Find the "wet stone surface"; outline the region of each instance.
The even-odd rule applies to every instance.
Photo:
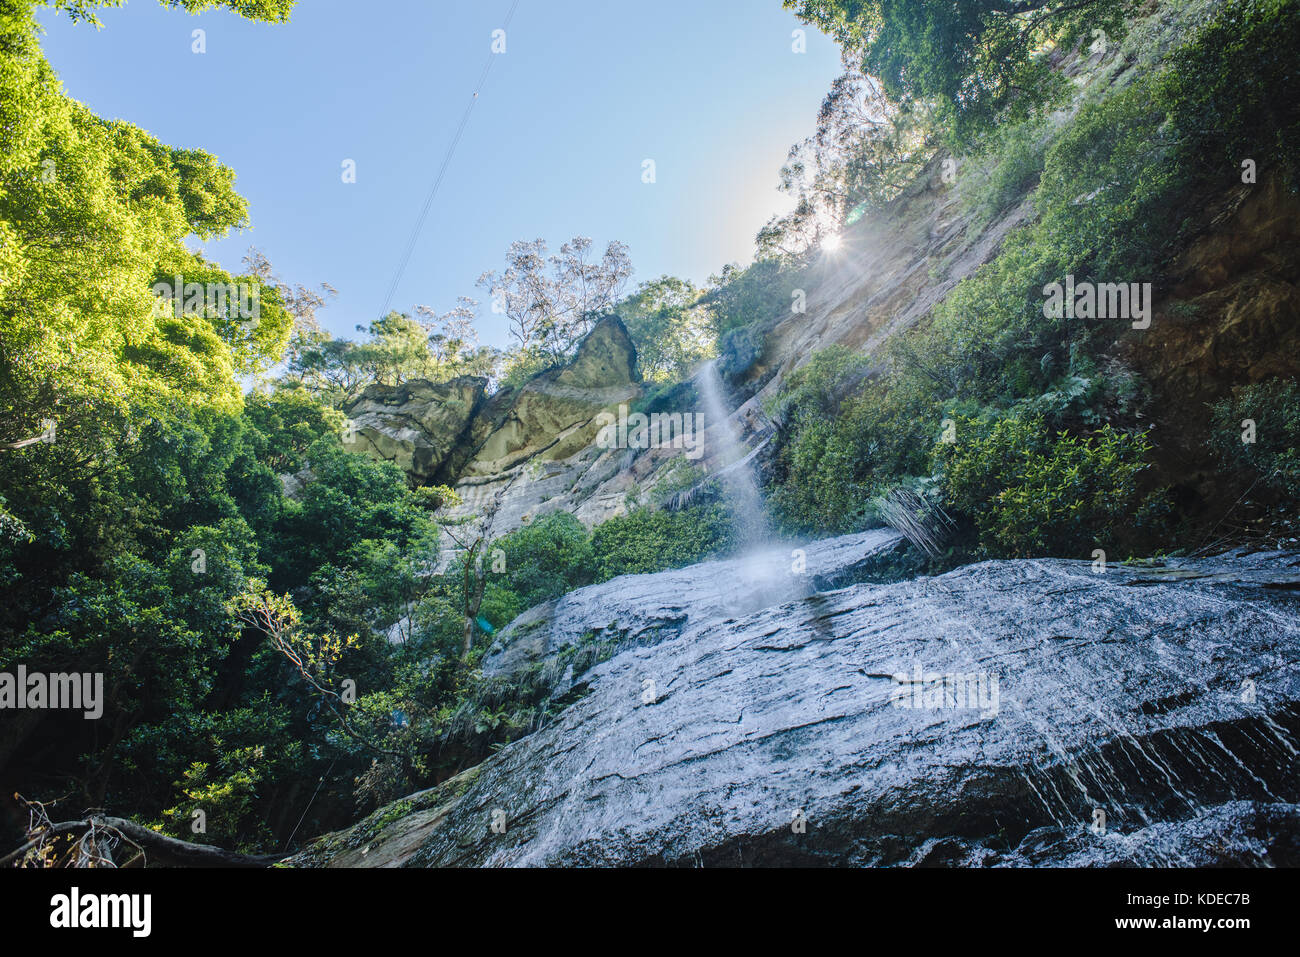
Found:
[[[1038,560],[985,562],[938,576],[811,593],[746,611],[691,606],[676,632],[653,644],[630,647],[586,673],[587,692],[548,726],[489,758],[455,793],[439,794],[437,812],[389,813],[386,831],[367,838],[368,856],[389,866],[628,865],[1021,865],[1296,864],[1300,792],[1300,553],[1266,553],[1093,571],[1089,562]],[[327,837],[297,860],[303,865],[364,864],[345,832]],[[738,572],[734,565],[695,566],[696,588]],[[656,575],[663,598],[677,600],[681,572]],[[605,627],[608,609],[592,600],[589,627]]]

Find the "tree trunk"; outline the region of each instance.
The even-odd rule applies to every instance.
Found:
[[[6,866],[40,843],[41,839],[64,835],[71,836],[94,828],[117,830],[122,837],[144,849],[146,865],[169,867],[241,868],[264,868],[283,859],[283,854],[247,855],[208,845],[193,844],[153,831],[127,819],[97,815],[85,820],[52,824],[36,834],[23,846],[0,860],[0,867]]]

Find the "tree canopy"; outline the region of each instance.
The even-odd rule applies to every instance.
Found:
[[[898,101],[937,98],[955,121],[954,133],[963,137],[986,127],[1011,104],[1026,110],[1058,94],[1065,80],[1051,69],[1043,54],[1055,48],[1069,49],[1099,32],[1115,39],[1124,33],[1126,16],[1139,6],[1138,0],[849,0],[784,0],[785,6],[841,43],[847,56],[859,56],[863,72],[882,81],[886,94]]]
[[[191,14],[198,14],[213,9],[228,9],[247,19],[279,23],[288,21],[296,0],[158,0],[165,7],[182,9]],[[84,20],[91,23],[98,23],[96,10],[121,6],[127,0],[46,0],[56,8],[66,12],[74,20]]]

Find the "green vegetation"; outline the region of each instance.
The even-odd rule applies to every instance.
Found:
[[[187,250],[185,236],[215,237],[247,222],[246,205],[232,190],[233,173],[202,152],[169,148],[128,123],[103,121],[64,94],[36,43],[30,2],[13,2],[0,19],[3,72],[0,82],[0,183],[0,318],[4,325],[3,359],[7,373],[0,383],[0,446],[37,434],[40,418],[56,418],[68,433],[96,431],[103,419],[124,417],[131,408],[204,405],[233,410],[240,404],[236,375],[263,369],[281,354],[292,322],[274,289],[265,288],[256,276],[232,277]],[[199,282],[249,283],[260,306],[256,321],[242,322],[223,309],[176,310],[151,292],[154,283],[180,272]]]
[[[399,469],[343,449],[343,411],[367,386],[477,374],[511,386],[565,359],[604,310],[624,316],[648,386],[639,411],[690,404],[689,372],[708,357],[734,373],[757,366],[767,332],[815,277],[813,251],[828,232],[883,209],[947,148],[965,151],[959,188],[974,231],[1027,199],[1036,214],[913,329],[872,359],[835,346],[812,357],[767,405],[781,429],[772,446],[769,501],[785,529],[824,534],[859,528],[917,502],[952,525],[948,559],[1150,549],[1172,521],[1141,381],[1115,357],[1128,323],[1046,318],[1042,287],[1058,280],[1159,282],[1174,255],[1206,225],[1206,200],[1238,184],[1243,158],[1296,188],[1300,102],[1291,96],[1300,7],[1294,0],[1224,0],[1198,31],[1140,62],[1125,83],[1088,85],[1064,111],[1069,84],[1055,67],[1097,28],[1122,37],[1128,0],[1071,3],[790,1],[800,15],[836,35],[860,65],[835,83],[811,139],[795,148],[781,178],[797,209],[763,229],[756,263],[726,267],[702,290],[668,275],[622,293],[631,265],[617,242],[594,264],[581,237],[548,259],[544,243],[515,244],[504,272],[482,278],[515,327],[517,346],[504,356],[473,341],[470,299],[443,316],[424,308],[374,319],[358,341],[327,337],[313,319],[328,294],[281,282],[256,252],[235,276],[189,250],[190,237],[219,238],[248,221],[232,172],[203,151],[172,149],[131,124],[103,120],[66,96],[38,47],[32,0],[0,4],[0,488],[0,669],[104,674],[104,718],[31,710],[0,723],[0,769],[20,793],[125,811],[180,837],[247,849],[277,847],[352,821],[360,810],[451,779],[560,708],[540,673],[508,682],[485,677],[479,665],[494,635],[525,611],[584,585],[691,564],[727,552],[734,538],[725,510],[697,492],[705,475],[683,461],[654,488],[656,510],[636,509],[589,530],[568,513],[549,513],[496,540],[474,540],[447,562],[445,542],[468,525],[448,518],[452,489],[412,489]],[[1246,385],[1212,406],[1204,437],[1247,493],[1292,516],[1300,499],[1300,391],[1292,379]],[[286,21],[290,0],[163,0],[191,12],[223,6],[251,19]],[[194,308],[157,290],[178,278],[206,289],[246,286],[257,310],[245,316],[239,299],[201,296]],[[88,22],[114,0],[54,0],[52,5]],[[557,664],[585,668],[609,650],[593,637]]]
[[[760,259],[744,268],[729,264],[717,275],[710,277],[709,288],[703,300],[712,313],[715,330],[720,337],[728,333],[786,313],[790,310],[793,290],[800,288],[799,269],[774,258]]]
[[[370,385],[397,385],[415,378],[439,383],[464,375],[492,377],[503,359],[497,350],[477,345],[471,324],[472,300],[442,317],[426,314],[421,321],[395,311],[365,327],[369,338],[359,341],[335,339],[316,329],[302,330],[291,343],[291,355],[286,376],[287,381],[299,384],[335,408],[345,408]]]
[[[1163,66],[1101,96],[1093,91],[1065,122],[1027,108],[995,113],[1003,124],[985,137],[983,151],[963,160],[965,201],[979,223],[1031,194],[1038,218],[1009,235],[996,258],[958,286],[914,332],[895,339],[878,367],[834,349],[789,379],[772,409],[786,424],[778,443],[772,497],[781,522],[796,529],[859,527],[874,517],[873,499],[895,485],[919,486],[963,524],[955,546],[998,555],[1052,553],[1084,557],[1094,540],[1155,546],[1167,507],[1148,477],[1154,449],[1140,422],[1145,387],[1110,358],[1128,323],[1045,318],[1043,286],[1072,274],[1079,281],[1158,281],[1174,255],[1204,224],[1205,199],[1239,183],[1243,156],[1293,183],[1297,167],[1295,140],[1300,105],[1275,93],[1286,87],[1300,35],[1300,5],[1284,0],[1226,0],[1201,29],[1170,51]],[[1285,392],[1247,392],[1217,410],[1222,421],[1214,433],[1240,464],[1261,473],[1287,474],[1295,431],[1273,430],[1269,445],[1229,449],[1227,421],[1253,401],[1276,422],[1289,420]],[[932,48],[900,46],[904,26],[894,5],[857,4],[858,15],[878,6],[880,32],[868,46],[868,65],[938,56]],[[986,66],[938,60],[942,74],[894,80],[914,93],[951,96],[950,81]],[[863,42],[869,18],[845,21],[847,4],[803,3],[800,9]],[[952,5],[919,4],[920,16],[944,18]],[[976,80],[981,92],[996,93],[1001,80]],[[969,4],[986,17],[994,4]],[[972,103],[972,119],[986,109]]]
[[[1293,380],[1274,379],[1235,389],[1231,396],[1216,403],[1212,409],[1213,422],[1212,445],[1225,467],[1242,473],[1250,491],[1273,494],[1281,508],[1293,514],[1300,505],[1300,451],[1297,438],[1300,434],[1300,385]]]
[[[625,574],[643,574],[689,565],[725,552],[732,542],[731,519],[720,506],[698,506],[676,512],[639,509],[625,516],[609,520],[596,527],[592,535],[592,544],[596,565],[596,580],[603,581]]]
[[[504,586],[518,596],[521,610],[551,599],[592,581],[595,570],[595,558],[588,533],[573,515],[561,512],[547,515],[499,540],[495,546],[503,550],[506,569]]]
[[[1052,434],[1041,419],[1006,417],[997,419],[961,418],[955,420],[956,442],[936,445],[936,460],[942,476],[942,498],[953,514],[972,521],[984,548],[998,554],[1029,557],[1053,552],[1084,557],[1095,547],[1132,541],[1161,518],[1159,496],[1143,496],[1139,480],[1151,448],[1144,435],[1119,432],[1107,425],[1082,437],[1063,432]]]
[[[862,527],[872,517],[871,501],[901,476],[922,474],[926,464],[926,453],[938,433],[938,410],[927,410],[922,403],[910,402],[903,388],[886,388],[869,360],[838,346],[817,354],[812,361],[792,375],[769,412],[784,423],[776,454],[771,500],[775,514],[784,526],[799,531],[818,529],[841,532]]]
[[[1001,127],[986,138],[980,157],[967,162],[957,185],[966,206],[978,226],[986,225],[994,216],[1012,207],[1026,196],[1038,183],[1045,166],[1047,149],[1057,126],[1052,117],[1035,116],[1029,119]]]

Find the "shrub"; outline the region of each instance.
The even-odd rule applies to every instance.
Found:
[[[566,512],[552,512],[499,539],[494,545],[505,553],[504,585],[519,597],[525,609],[557,597],[593,581],[595,561],[588,532],[574,516]]]
[[[1043,171],[1052,132],[1050,122],[1036,116],[996,132],[981,152],[981,157],[968,159],[963,164],[971,170],[958,180],[963,202],[979,222],[986,222],[1018,201],[1036,185]]]
[[[948,508],[972,521],[978,530],[980,549],[989,554],[1020,556],[1050,554],[1085,556],[1096,545],[1113,551],[1136,528],[1151,523],[1159,512],[1160,496],[1144,497],[1139,481],[1151,447],[1145,435],[1119,432],[1108,425],[1085,437],[1048,431],[1040,417],[964,417],[956,421],[956,442],[936,445],[935,458],[942,472],[942,488]]]
[[[870,360],[834,346],[816,355],[807,365],[792,376],[769,410],[785,424],[777,440],[770,497],[777,522],[792,531],[847,531],[864,526],[871,512],[871,500],[897,477],[922,474],[927,466],[926,453],[937,431],[940,409],[934,405],[926,406],[907,385],[871,376]]]
[[[1258,483],[1291,503],[1300,501],[1300,385],[1294,380],[1272,379],[1234,390],[1233,395],[1212,405],[1212,425],[1211,446],[1226,467],[1243,471],[1253,483]],[[1254,423],[1254,442],[1248,442],[1243,439],[1246,419]]]
[[[402,472],[395,465],[344,451],[332,437],[315,442],[306,457],[317,477],[305,486],[300,502],[286,500],[270,561],[275,571],[271,583],[278,591],[304,582],[321,564],[351,552],[366,540],[384,540],[407,555],[413,553],[433,534],[423,499],[410,490]]]
[[[1300,46],[1300,6],[1292,0],[1226,0],[1195,38],[1172,53],[1170,67],[1161,77],[1160,97],[1171,104],[1175,131],[1181,140],[1185,155],[1194,159],[1209,181],[1221,187],[1237,184],[1242,159],[1255,158],[1261,170],[1268,164],[1277,163],[1292,190],[1296,188],[1300,146],[1300,97],[1278,93],[1295,86],[1296,51]]]
[[[699,562],[730,547],[733,537],[730,518],[722,507],[710,504],[675,512],[641,509],[601,524],[593,531],[592,544],[597,566],[597,580],[603,581],[625,574],[651,573]]]

